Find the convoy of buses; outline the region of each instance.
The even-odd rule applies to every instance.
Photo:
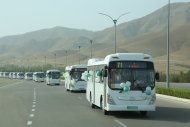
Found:
[[[64,75],[65,81],[64,86],[66,90],[71,92],[76,91],[86,91],[86,98],[92,108],[99,107],[103,112],[106,115],[114,111],[139,111],[143,116],[147,114],[148,111],[155,111],[156,109],[155,102],[156,98],[155,85],[155,81],[159,79],[159,74],[155,72],[153,60],[151,56],[147,54],[139,53],[117,53],[108,55],[104,58],[93,58],[89,59],[87,65],[76,65],[66,66]],[[37,82],[43,82],[45,81],[47,85],[60,85],[60,78],[62,74],[59,70],[47,70],[46,73],[42,72],[33,72],[35,73],[28,72],[24,73],[20,72],[14,72],[10,73],[6,72],[0,72],[0,77],[18,78],[23,79],[31,80],[32,79]]]
[[[0,72],[0,77],[3,77],[13,79],[18,79],[33,80],[37,82],[46,82],[47,85],[60,85],[60,81],[61,73],[59,70],[47,70],[46,74],[43,72],[24,72],[26,73],[22,72]]]

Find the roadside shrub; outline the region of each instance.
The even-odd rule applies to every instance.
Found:
[[[170,74],[170,82],[183,83],[190,83],[190,69],[189,71],[185,73],[181,71],[181,72],[176,74],[174,73]],[[160,80],[158,81],[162,82],[166,82],[166,74],[164,73],[160,73]]]
[[[180,89],[169,88],[159,87],[157,85],[156,89],[156,93],[161,94],[168,95],[176,97],[190,99],[190,90],[186,90]]]

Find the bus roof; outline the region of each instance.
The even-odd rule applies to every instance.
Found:
[[[88,66],[95,65],[101,65],[103,64],[108,65],[110,61],[148,61],[152,62],[153,61],[151,56],[147,54],[141,53],[117,53],[115,54],[111,54],[107,55],[104,59],[102,58],[93,58],[88,60]]]
[[[25,74],[33,74],[33,72],[25,72]],[[15,73],[16,73],[16,72],[15,71]]]
[[[54,69],[50,69],[52,70],[47,70],[46,73],[53,72],[59,72],[61,71]]]
[[[41,73],[45,73],[43,72],[34,72],[33,74]]]
[[[71,66],[66,66],[65,71],[70,71],[71,70]]]
[[[74,65],[70,66],[72,68],[70,69],[77,68],[87,68],[87,65],[79,64],[78,65]]]

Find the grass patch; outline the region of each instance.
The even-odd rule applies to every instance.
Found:
[[[190,99],[190,90],[182,89],[168,88],[167,88],[156,86],[156,93],[161,94],[168,95],[181,98]]]

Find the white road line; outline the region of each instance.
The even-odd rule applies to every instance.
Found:
[[[114,121],[123,127],[128,127],[128,126],[118,120],[114,120]]]
[[[27,125],[32,125],[32,121],[27,121]]]
[[[35,111],[36,103],[36,88],[34,88],[33,98],[32,107],[31,111],[34,112]],[[32,125],[32,121],[27,121],[27,124],[28,126]],[[34,114],[30,114],[29,117],[32,117],[30,118],[34,117]]]
[[[34,97],[36,97],[36,88],[34,88]]]
[[[34,114],[30,114],[30,117],[34,117]]]

